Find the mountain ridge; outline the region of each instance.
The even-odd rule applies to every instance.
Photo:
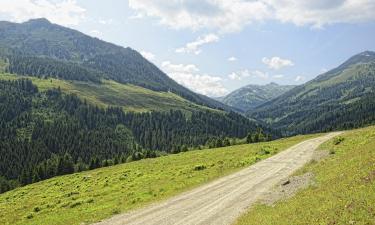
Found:
[[[45,19],[34,19],[23,23],[0,22],[0,52],[3,57],[8,57],[14,55],[21,56],[26,60],[31,61],[30,57],[38,58],[39,61],[46,60],[55,61],[56,64],[73,63],[78,67],[82,67],[98,73],[102,78],[111,79],[121,83],[129,83],[150,89],[156,91],[170,91],[195,103],[213,108],[231,111],[230,107],[206,96],[198,94],[179,84],[153,64],[146,59],[139,53],[129,47],[125,48],[87,35],[81,32],[75,30],[51,23]],[[18,72],[27,70],[24,68],[20,68]],[[18,58],[13,61],[21,60]]]
[[[282,130],[287,135],[292,135],[298,133],[305,133],[318,132],[341,129],[347,129],[367,125],[372,125],[375,121],[375,107],[372,99],[375,98],[375,53],[371,51],[366,51],[353,56],[337,67],[325,73],[320,75],[314,79],[294,88],[280,96],[246,113],[250,117],[260,120],[277,129]]]
[[[237,108],[245,112],[251,109],[255,108],[276,97],[295,87],[294,85],[279,85],[274,82],[264,85],[260,85],[250,84],[235,90],[227,95],[217,99],[220,101],[232,107]]]

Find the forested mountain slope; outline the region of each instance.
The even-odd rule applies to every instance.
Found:
[[[108,79],[127,84],[132,84],[156,91],[170,91],[182,97],[195,103],[215,108],[221,108],[230,110],[230,108],[221,103],[202,95],[197,94],[178,84],[155,66],[142,57],[138,52],[129,48],[125,48],[93,38],[77,31],[54,24],[45,19],[35,19],[20,24],[7,22],[0,22],[0,56],[6,59],[8,63],[7,71],[12,73],[42,77],[53,77],[70,80],[74,80],[98,82],[102,79]]]
[[[280,135],[258,123],[232,111],[230,107],[204,96],[199,95],[179,85],[137,52],[129,48],[123,48],[88,36],[73,30],[53,24],[44,19],[38,19],[19,24],[0,21],[0,186],[2,191],[59,175],[172,153],[196,149],[206,146],[228,146],[232,140],[245,138],[249,133],[263,135],[264,139]]]
[[[375,123],[375,53],[367,51],[354,56],[338,67],[319,76],[303,85],[298,86],[273,100],[253,110],[248,111],[248,115],[263,121],[281,130],[287,134],[305,133],[312,132],[326,131],[338,129],[345,129],[362,126]]]
[[[247,111],[256,107],[266,102],[283,94],[294,87],[293,85],[279,85],[275,83],[271,83],[264,85],[248,85],[244,87],[240,88],[221,98],[219,100],[224,103],[235,108],[240,109],[246,112]]]
[[[255,132],[261,126],[234,112],[227,113],[199,110],[187,114],[180,110],[161,112],[136,113],[124,112],[122,108],[114,107],[99,108],[99,107],[81,100],[75,95],[63,93],[60,88],[47,89],[41,92],[29,79],[19,79],[8,81],[0,79],[0,186],[4,187],[3,190],[49,178],[58,175],[120,163],[145,158],[155,157],[161,154],[176,153],[205,145],[214,141],[218,144],[224,137],[233,138],[243,138],[250,132]],[[263,130],[268,134],[273,134],[267,129]]]

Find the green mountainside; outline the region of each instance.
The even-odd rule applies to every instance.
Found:
[[[34,85],[30,79],[15,79],[11,80],[0,80],[0,192],[56,176],[145,158],[152,158],[157,156],[211,146],[227,146],[237,139],[242,139],[250,133],[259,133],[262,126],[234,112],[227,113],[210,110],[198,110],[187,113],[181,110],[171,110],[160,112],[155,111],[146,113],[126,112],[121,107],[100,107],[85,100],[81,100],[77,95],[65,93],[60,87],[39,90],[38,86]],[[278,136],[268,129],[264,128],[264,134]],[[90,95],[85,89],[79,89],[82,93]],[[46,88],[45,83],[39,83],[41,87]]]
[[[137,85],[155,91],[172,92],[194,103],[210,107],[231,110],[228,106],[202,95],[197,94],[178,84],[155,66],[142,57],[141,54],[130,48],[124,48],[86,35],[77,31],[51,23],[45,19],[34,19],[20,24],[7,22],[0,22],[0,57],[6,60],[8,64],[7,71],[11,73],[41,77],[51,77],[69,80],[89,81],[99,83],[103,79],[113,80],[120,83]]]
[[[288,135],[292,134],[325,131],[337,129],[347,129],[375,123],[375,53],[367,51],[354,56],[338,67],[319,76],[303,85],[296,87],[282,95],[264,104],[253,110],[246,112],[249,116],[263,121],[275,128],[281,130]]]
[[[275,83],[270,83],[266,85],[248,85],[244,87],[240,88],[221,98],[219,98],[220,101],[228,105],[246,112],[247,111],[256,107],[266,102],[283,94],[294,87],[293,85],[279,85]]]
[[[0,192],[61,175],[147,158],[207,147],[229,146],[248,136],[258,137],[257,142],[279,137],[279,134],[255,121],[233,112],[230,107],[204,96],[195,93],[178,84],[132,49],[120,47],[85,35],[77,31],[53,24],[43,18],[21,23],[0,22]]]
[[[101,107],[122,107],[125,111],[134,112],[165,111],[174,110],[181,110],[187,113],[190,113],[194,111],[203,111],[207,110],[214,112],[223,113],[222,111],[214,109],[191,102],[174,93],[170,92],[155,91],[131,84],[124,84],[111,80],[102,80],[100,84],[91,82],[71,80],[64,80],[53,78],[48,78],[48,79],[29,76],[23,76],[11,74],[0,73],[0,80],[31,79],[40,91],[46,91],[55,88],[60,88],[61,91],[65,93],[77,95],[81,100],[85,100],[89,103]]]

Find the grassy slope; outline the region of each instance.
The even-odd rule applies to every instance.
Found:
[[[351,131],[343,135],[346,139],[341,143],[335,146],[332,140],[321,146],[321,149],[333,150],[335,154],[320,162],[316,163],[311,163],[301,170],[299,173],[311,171],[315,174],[316,184],[306,189],[301,191],[295,196],[290,199],[278,203],[273,207],[262,205],[257,205],[245,215],[239,219],[237,225],[262,224],[375,224],[375,127],[369,127],[363,129]]]
[[[255,163],[257,158],[265,158],[304,140],[318,135],[309,135],[307,136],[298,136],[266,143],[240,145],[222,148],[192,151],[153,159],[148,159],[101,169],[54,178],[10,191],[0,195],[0,224],[62,224],[79,224],[83,222],[97,221],[115,214],[139,207],[145,204],[166,198],[206,182]],[[268,146],[272,149],[270,155],[259,155],[257,154],[263,146]],[[198,165],[204,165],[206,169],[197,171],[193,168]]]
[[[93,104],[103,107],[108,106],[117,106],[122,107],[127,111],[143,112],[153,110],[160,111],[164,111],[172,109],[178,109],[187,111],[209,109],[209,108],[195,104],[173,93],[165,92],[158,92],[137,86],[121,84],[113,81],[106,80],[100,85],[92,83],[75,81],[70,81],[55,79],[41,79],[34,77],[28,77],[42,91],[53,88],[57,88],[60,87],[62,91],[69,93],[73,93]],[[22,77],[16,75],[0,73],[0,79],[7,80],[17,79]]]

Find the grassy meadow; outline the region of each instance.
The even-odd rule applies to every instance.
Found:
[[[375,126],[346,132],[341,139],[334,139],[322,145],[319,150],[327,150],[331,153],[329,157],[319,162],[313,161],[297,173],[300,174],[311,172],[315,175],[314,185],[297,193],[296,195],[289,199],[279,202],[274,206],[268,206],[259,204],[249,210],[249,212],[243,216],[237,221],[236,225],[265,224],[365,224],[375,224]]]
[[[2,74],[0,69],[0,79],[5,80],[11,80],[23,78],[31,79],[34,84],[38,87],[40,91],[45,91],[54,88],[60,88],[64,93],[75,94],[82,99],[84,99],[90,103],[101,107],[114,106],[121,107],[126,111],[140,112],[155,111],[167,111],[172,109],[188,111],[199,110],[212,110],[212,109],[193,103],[171,92],[160,92],[154,91],[141,87],[129,84],[123,84],[110,80],[103,80],[101,85],[89,82],[71,81],[56,79],[53,78],[43,79],[35,77],[29,77],[3,73]]]
[[[167,198],[217,178],[238,170],[277,153],[293,145],[310,138],[316,137],[318,135],[305,135],[263,143],[239,145],[214,149],[198,150],[152,159],[148,159],[64,176],[57,177],[13,190],[0,195],[0,224],[7,225],[33,224],[34,225],[51,224],[61,225],[89,223],[157,201]]]

